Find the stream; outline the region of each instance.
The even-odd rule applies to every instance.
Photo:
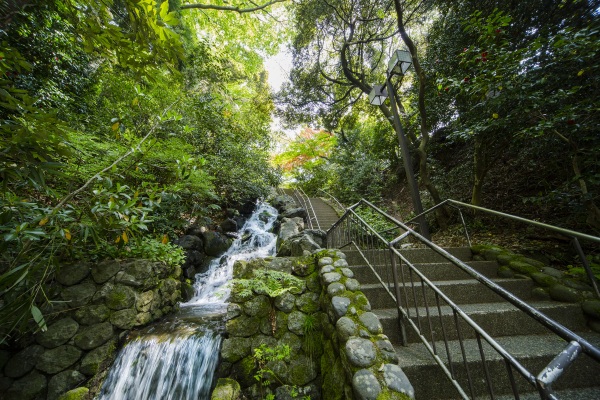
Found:
[[[99,400],[209,400],[214,372],[217,365],[229,290],[227,283],[232,279],[233,265],[237,260],[247,260],[275,255],[276,235],[270,232],[277,217],[277,210],[265,203],[259,203],[254,212],[240,231],[241,235],[222,256],[212,261],[206,273],[196,275],[195,296],[186,303],[182,303],[178,312],[162,321],[142,330],[122,348],[110,370],[99,395]]]

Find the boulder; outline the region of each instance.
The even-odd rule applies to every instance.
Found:
[[[239,317],[226,322],[226,329],[228,333],[232,336],[243,337],[248,337],[253,335],[257,333],[259,329],[259,319],[256,317],[248,317],[243,315]]]
[[[233,219],[232,218],[228,218],[220,224],[221,229],[225,232],[237,232],[238,228],[237,222]]]
[[[286,292],[281,295],[276,297],[274,303],[275,307],[279,310],[288,313],[292,311],[294,307],[295,303],[295,296],[288,292]]]
[[[307,315],[300,311],[292,311],[288,317],[288,330],[295,334],[302,336],[305,332],[304,328]]]
[[[89,389],[86,387],[78,387],[67,392],[58,398],[58,400],[84,400],[88,399],[89,395],[88,397]]]
[[[271,305],[268,298],[263,295],[254,296],[243,304],[243,309],[246,314],[251,317],[263,317],[269,314],[269,312],[271,309]]]
[[[91,305],[79,308],[75,313],[75,318],[80,324],[85,325],[91,325],[100,323],[105,321],[109,318],[110,314],[110,310],[103,304],[98,305]]]
[[[110,318],[110,323],[114,326],[120,329],[127,330],[131,329],[136,323],[137,313],[135,309],[128,308],[130,309],[125,309],[117,311],[112,314]]]
[[[356,367],[370,367],[375,362],[377,355],[376,347],[374,345],[370,340],[356,337],[352,337],[345,343],[345,353],[350,363],[351,364]]]
[[[283,218],[296,218],[296,217],[304,219],[308,217],[307,211],[304,208],[298,207],[294,208],[292,208],[284,211],[284,212],[279,215],[279,219],[283,220]]]
[[[74,339],[76,346],[83,350],[90,350],[101,346],[113,337],[113,328],[111,324],[107,322],[93,325],[86,328],[76,335]]]
[[[97,348],[92,350],[85,355],[81,361],[80,372],[88,376],[92,376],[96,374],[103,363],[111,358],[114,353],[116,345],[115,346],[115,341],[109,341],[109,342]]]
[[[225,238],[220,233],[212,231],[207,231],[202,233],[202,237],[204,244],[204,251],[207,255],[215,257],[219,256],[226,251],[230,247],[230,242]]]
[[[356,399],[361,400],[376,400],[382,389],[380,384],[376,376],[369,370],[365,369],[361,369],[355,373],[352,379],[352,385],[353,389]]]
[[[303,386],[314,380],[317,376],[317,366],[314,360],[309,357],[302,355],[298,355],[292,359],[289,364],[287,374],[287,379],[291,385]]]
[[[383,367],[383,375],[384,381],[387,387],[395,392],[402,393],[413,399],[414,399],[414,389],[405,374],[402,370],[398,365],[390,364],[385,364]]]
[[[86,377],[79,372],[75,370],[67,370],[53,376],[50,380],[48,384],[47,400],[56,400],[62,395],[69,390],[76,387],[85,381]]]
[[[308,292],[301,295],[296,299],[296,305],[300,311],[305,313],[310,314],[316,311],[320,308],[319,301],[319,294],[315,293]]]
[[[75,335],[79,327],[79,324],[71,318],[67,317],[59,320],[48,326],[48,328],[45,332],[41,332],[36,335],[36,339],[37,343],[47,348],[54,348],[66,343],[69,339]]]
[[[56,273],[55,272],[56,280],[61,284],[67,286],[71,286],[76,284],[80,282],[88,276],[90,272],[90,265],[86,263],[78,263],[74,264],[60,266]]]
[[[203,251],[203,243],[202,239],[198,236],[194,234],[186,234],[177,239],[174,244],[178,245],[185,250],[190,250]]]
[[[205,256],[201,251],[195,250],[187,250],[186,253],[185,262],[181,266],[183,273],[184,277],[188,279],[194,279],[196,274],[205,272],[207,268],[205,267],[203,263]]]
[[[117,272],[121,270],[121,266],[118,261],[112,260],[106,260],[101,262],[94,265],[93,266],[91,271],[93,279],[96,283],[101,284],[106,282],[116,275]]]
[[[223,340],[221,355],[224,361],[233,363],[238,361],[247,356],[250,355],[251,345],[251,339],[243,337],[231,337]]]
[[[241,393],[241,389],[240,384],[236,381],[232,379],[226,378],[219,378],[211,396],[211,400],[236,400],[240,398]]]
[[[48,374],[55,374],[64,370],[71,366],[79,360],[81,356],[81,351],[76,347],[69,345],[63,345],[50,350],[46,350],[40,357],[36,365],[37,369]]]
[[[19,378],[24,376],[32,370],[37,363],[39,358],[44,352],[44,347],[37,345],[33,345],[27,347],[13,356],[13,357],[9,359],[4,368],[4,372],[7,377],[14,378]]]
[[[136,297],[136,292],[128,286],[118,284],[113,286],[108,290],[104,292],[104,302],[107,307],[112,310],[120,310],[133,307],[135,305]]]
[[[359,316],[359,320],[368,331],[372,334],[379,334],[383,333],[383,328],[380,322],[378,316],[371,312],[365,312]]]
[[[45,376],[35,371],[33,371],[28,375],[14,382],[10,389],[5,393],[3,399],[8,400],[32,400],[46,397],[44,395],[47,388],[47,381]]]
[[[97,291],[97,287],[94,283],[87,281],[83,281],[85,282],[76,285],[65,288],[61,293],[61,298],[66,301],[69,307],[72,308],[80,307],[89,303],[92,299]]]

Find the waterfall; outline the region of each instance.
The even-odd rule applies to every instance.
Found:
[[[223,325],[222,317],[225,312],[229,293],[228,282],[232,279],[233,265],[237,260],[247,260],[274,255],[276,243],[276,236],[270,232],[277,217],[277,210],[264,203],[259,203],[256,209],[241,230],[241,235],[222,256],[212,261],[206,273],[196,275],[195,295],[189,302],[181,304],[181,310],[166,322],[148,327],[137,336],[126,344],[117,357],[103,385],[99,400],[203,400],[209,398],[213,375],[217,364],[221,339],[220,334]]]

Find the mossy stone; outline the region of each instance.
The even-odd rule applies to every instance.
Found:
[[[287,380],[293,385],[303,386],[307,384],[313,380],[317,377],[318,371],[316,363],[310,358],[302,355],[296,357],[291,360],[289,364],[287,376]]]
[[[549,293],[551,297],[555,300],[564,302],[575,303],[579,302],[582,298],[581,293],[575,289],[566,286],[561,284],[556,284],[549,289]]]
[[[539,285],[545,287],[550,287],[558,283],[558,279],[552,276],[545,274],[541,272],[535,272],[530,275],[533,280]]]
[[[237,362],[232,366],[231,373],[231,378],[235,379],[239,383],[242,388],[246,388],[251,386],[257,382],[254,376],[256,372],[256,361],[252,356],[248,356]]]
[[[323,374],[323,379],[322,394],[324,399],[339,400],[345,399],[344,398],[345,372],[340,358],[339,357],[332,362],[321,366],[321,370]]]
[[[526,257],[523,257],[522,256],[521,261],[529,264],[541,270],[542,268],[546,267],[546,264],[538,260],[531,258]]]
[[[82,352],[77,348],[70,345],[63,345],[53,349],[48,350],[41,355],[36,365],[37,369],[48,374],[55,374],[64,370],[76,363],[80,359]]]
[[[211,400],[235,400],[240,398],[241,393],[241,389],[240,385],[236,380],[228,378],[219,378],[211,396]]]
[[[84,374],[88,376],[92,376],[96,374],[99,370],[102,365],[111,361],[115,353],[116,345],[116,340],[113,340],[89,352],[83,357],[79,370]]]
[[[582,309],[585,315],[596,319],[600,321],[600,300],[595,299],[593,300],[585,300],[582,304]]]
[[[544,300],[550,300],[551,298],[548,292],[547,288],[540,287],[536,287],[532,289],[532,295],[535,299]]]
[[[242,308],[247,315],[251,317],[263,317],[269,314],[271,307],[269,300],[266,296],[262,295],[256,295],[242,305]]]
[[[58,398],[58,400],[83,400],[87,398],[88,397],[89,389],[85,387],[78,387],[67,392]]]
[[[497,256],[496,260],[501,266],[509,265],[511,261],[514,261],[519,259],[520,258],[516,255],[511,253],[502,253]]]
[[[485,260],[490,261],[496,261],[497,257],[501,254],[505,253],[505,250],[501,249],[502,248],[492,247],[494,248],[489,248],[482,251],[481,254],[483,256]]]
[[[236,362],[250,354],[251,346],[251,338],[232,337],[223,340],[221,351],[221,355],[224,361],[233,363]]]
[[[473,254],[478,254],[487,249],[488,247],[487,245],[483,245],[479,244],[477,245],[473,245],[471,246],[471,250]]]
[[[319,300],[319,295],[312,292],[308,292],[303,294],[296,298],[296,305],[300,311],[310,314],[320,309]]]
[[[514,270],[514,271],[522,274],[529,275],[533,273],[539,272],[539,268],[537,268],[528,263],[518,260],[514,260],[516,261],[511,261],[509,264],[510,268]]]
[[[230,320],[226,322],[226,331],[232,336],[244,337],[248,337],[253,335],[257,333],[259,329],[259,324],[260,320],[256,317],[250,317],[243,315],[238,317]]]
[[[503,265],[498,268],[497,273],[498,277],[503,278],[513,278],[515,274],[513,270],[509,267],[507,265]]]
[[[307,276],[305,280],[307,289],[312,292],[316,293],[320,293],[321,291],[321,285],[318,272],[315,272]]]
[[[105,302],[107,307],[113,310],[121,310],[133,307],[135,303],[136,297],[135,291],[129,287],[124,285],[116,285],[106,293]]]

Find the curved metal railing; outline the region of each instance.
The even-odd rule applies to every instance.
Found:
[[[491,398],[495,398],[492,375],[487,362],[484,344],[502,358],[507,373],[502,382],[509,386],[517,400],[524,385],[516,380],[514,371],[529,385],[534,387],[543,399],[556,399],[551,385],[577,360],[581,352],[600,364],[600,350],[583,338],[526,303],[454,256],[364,199],[347,209],[345,213],[327,232],[328,247],[343,248],[350,245],[354,246],[375,274],[387,293],[395,302],[400,320],[400,333],[404,345],[407,341],[406,328],[412,329],[464,399],[475,398],[475,386],[484,385]],[[532,372],[485,331],[447,295],[427,278],[397,247],[407,239],[420,242],[443,257],[468,275],[567,342],[566,347],[536,375]],[[472,369],[465,350],[464,329],[470,329],[476,340],[480,359],[480,368]],[[392,227],[377,231],[356,212],[363,205],[386,221]],[[450,348],[450,333],[457,335],[460,351],[458,357]],[[442,304],[451,310],[453,323],[446,324],[443,317]],[[397,230],[401,234],[390,240],[388,234]],[[441,334],[443,345],[438,344],[435,338]],[[588,239],[588,235],[579,234],[575,237]],[[600,241],[600,238],[591,237],[595,241]]]

